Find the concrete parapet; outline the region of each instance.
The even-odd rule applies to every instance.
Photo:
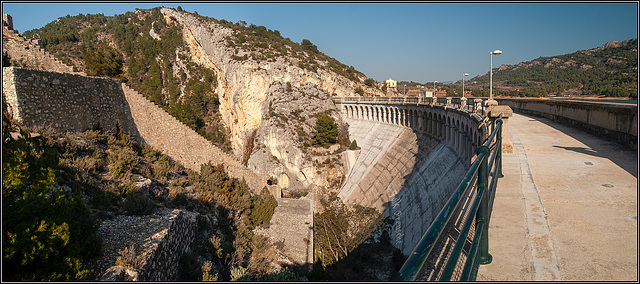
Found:
[[[513,146],[509,136],[508,128],[508,124],[509,118],[513,116],[513,111],[509,106],[505,105],[489,105],[486,110],[486,117],[488,117],[490,121],[491,129],[489,133],[493,132],[497,119],[502,119],[503,122],[502,127],[502,151],[509,153],[513,151]]]
[[[637,105],[613,103],[608,103],[562,100],[498,98],[500,104],[510,106],[514,111],[526,114],[530,114],[547,118],[557,122],[565,123],[611,139],[629,147],[636,150],[638,138],[637,134],[638,112]]]

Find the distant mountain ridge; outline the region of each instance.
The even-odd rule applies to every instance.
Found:
[[[638,57],[638,40],[634,39],[622,41],[611,41],[599,47],[563,55],[548,57],[543,57],[513,65],[503,65],[494,70],[493,79],[494,94],[500,96],[525,96],[529,97],[548,96],[597,96],[620,97],[637,97]],[[489,73],[469,80],[466,86],[475,96],[488,95]]]

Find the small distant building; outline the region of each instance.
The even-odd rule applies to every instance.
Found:
[[[385,81],[384,81],[387,86],[387,90],[390,91],[397,92],[397,81],[394,80],[390,78]]]

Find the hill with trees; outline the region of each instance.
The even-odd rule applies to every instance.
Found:
[[[61,61],[93,76],[105,76],[121,80],[225,151],[231,151],[229,128],[222,121],[218,110],[220,103],[217,92],[218,75],[215,70],[193,62],[181,26],[167,23],[159,8],[138,10],[108,17],[102,14],[69,16],[62,17],[41,28],[23,32],[26,38],[39,40],[44,49]],[[329,70],[352,81],[364,84],[366,76],[352,66],[348,66],[323,53],[307,38],[296,44],[288,38],[282,37],[278,31],[240,21],[233,23],[223,19],[219,20],[199,15],[195,12],[191,14],[204,23],[216,24],[234,31],[225,37],[225,44],[234,54],[231,59],[238,61],[273,62],[279,58],[309,72],[316,72],[320,69]],[[187,13],[178,7],[178,11]]]
[[[553,96],[585,96],[628,97],[637,98],[638,58],[638,43],[637,38],[624,41],[612,41],[600,47],[552,57],[541,57],[534,60],[513,65],[504,65],[493,71],[493,81],[494,95],[501,96],[521,96],[530,97]],[[465,82],[465,89],[469,90],[473,96],[488,96],[489,82],[489,73],[475,77]],[[460,81],[454,85],[461,85]]]

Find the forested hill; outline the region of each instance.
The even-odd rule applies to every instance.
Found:
[[[628,97],[637,97],[638,57],[638,42],[635,38],[624,41],[612,41],[593,49],[579,51],[569,54],[550,57],[541,57],[534,60],[513,65],[504,65],[494,71],[493,80],[494,94],[500,96],[595,96]],[[489,73],[470,79],[465,86],[472,91],[474,96],[488,95]]]
[[[40,29],[25,31],[24,36],[31,39],[38,39],[45,50],[63,62],[91,76],[106,76],[120,79],[133,89],[141,93],[182,122],[189,126],[224,150],[231,151],[233,135],[228,129],[238,129],[234,126],[225,125],[224,121],[234,121],[239,119],[226,117],[219,110],[231,109],[235,106],[225,106],[221,98],[231,94],[222,94],[218,82],[225,82],[222,76],[249,78],[247,74],[223,74],[200,61],[203,55],[192,50],[197,42],[187,42],[185,29],[175,21],[163,15],[159,7],[106,17],[102,14],[69,16],[62,17]],[[341,88],[346,90],[330,90],[339,94],[346,92],[357,93],[376,91],[365,83],[366,76],[351,66],[347,66],[320,52],[312,42],[306,39],[297,44],[288,38],[282,37],[278,31],[240,21],[232,23],[223,19],[219,20],[184,11],[179,7],[178,12],[193,16],[198,20],[196,25],[205,27],[211,36],[206,44],[217,47],[216,58],[220,60],[217,64],[235,64],[233,68],[227,67],[220,69],[229,72],[249,66],[275,65],[270,67],[272,74],[276,64],[291,73],[308,74],[332,79],[338,77],[332,85],[333,89]],[[231,92],[226,86],[248,88],[237,83],[227,82],[223,89]],[[257,68],[255,74],[265,73]],[[240,125],[252,123],[239,121]]]

